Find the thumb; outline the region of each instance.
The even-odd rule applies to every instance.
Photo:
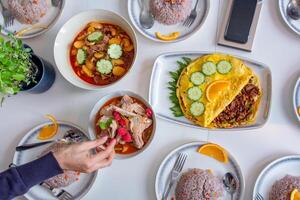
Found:
[[[79,149],[82,151],[89,150],[97,147],[104,144],[107,140],[108,138],[109,137],[106,136],[102,137],[98,139],[91,141],[84,142],[80,144]]]

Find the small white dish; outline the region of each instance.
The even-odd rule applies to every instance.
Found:
[[[161,24],[156,21],[151,29],[144,29],[141,25],[139,19],[140,14],[141,10],[141,0],[128,0],[127,7],[128,5],[128,13],[131,21],[135,28],[144,36],[151,40],[158,42],[169,43],[182,41],[188,38],[198,31],[202,26],[208,14],[210,6],[210,0],[199,0],[199,2],[197,8],[197,17],[191,27],[187,27],[183,26],[183,23],[179,23],[174,25],[165,25]],[[163,34],[169,34],[173,32],[180,32],[180,36],[175,40],[169,41],[165,41],[161,40],[156,37],[155,32],[159,32]],[[197,0],[193,0],[192,7],[193,9]],[[146,0],[146,1],[150,2],[150,0]]]
[[[271,190],[272,186],[275,182],[276,181],[284,177],[285,175],[300,176],[300,155],[292,155],[284,157],[283,157],[276,160],[272,162],[263,169],[263,170],[258,177],[255,184],[253,192],[253,199],[255,199],[255,197],[258,193],[265,199],[269,199],[269,193]]]
[[[114,92],[106,95],[99,100],[95,105],[92,110],[89,117],[88,130],[89,136],[92,140],[97,138],[96,137],[95,126],[96,117],[99,111],[103,106],[106,103],[113,98],[122,96],[127,95],[131,97],[133,97],[139,100],[149,108],[153,111],[153,110],[151,106],[144,98],[139,95],[129,91],[117,91],[119,92]],[[140,150],[135,152],[131,154],[116,154],[116,158],[119,159],[130,158],[139,154],[143,152],[151,143],[154,137],[156,129],[156,116],[154,112],[153,113],[152,119],[153,121],[153,130],[151,136],[149,140]]]
[[[105,87],[111,86],[119,81],[125,77],[130,71],[133,67],[137,56],[137,42],[136,35],[133,29],[126,19],[119,15],[111,11],[99,9],[95,9],[82,12],[74,16],[64,24],[58,33],[55,40],[54,49],[54,58],[57,66],[60,72],[64,78],[74,85],[80,88],[90,90],[99,90]],[[111,23],[119,26],[129,35],[133,42],[135,51],[133,62],[131,67],[123,77],[109,85],[99,86],[88,83],[79,78],[74,71],[71,65],[69,56],[70,46],[78,33],[91,21],[97,21]]]
[[[220,162],[210,157],[201,154],[196,151],[201,146],[206,144],[208,142],[204,142],[196,142],[188,143],[178,147],[168,154],[162,162],[160,166],[156,175],[155,186],[156,198],[161,200],[165,188],[168,182],[169,175],[179,154],[179,153],[183,153],[187,154],[187,159],[183,168],[182,173],[192,168],[197,168],[205,170],[211,169],[217,177],[221,178],[228,172],[230,172],[237,177],[238,185],[237,191],[234,194],[234,200],[243,199],[244,194],[245,186],[243,175],[239,165],[232,155],[228,151],[228,163],[226,164]],[[171,189],[168,199],[175,198],[175,194],[176,182]],[[225,200],[230,199],[230,194],[225,191],[222,199]]]
[[[300,112],[299,114],[298,109],[300,106],[300,78],[298,78],[295,85],[293,95],[293,106],[295,114],[298,120],[299,122],[300,120]]]
[[[89,174],[82,173],[80,174],[79,181],[72,184],[68,186],[63,188],[73,196],[75,200],[81,199],[84,195],[88,193],[94,182],[97,176],[97,171]],[[27,150],[23,151],[15,152],[13,159],[13,164],[17,166],[24,164],[38,158],[41,153],[48,147],[52,144],[48,144],[42,146]],[[45,188],[39,185],[36,185],[29,190],[24,196],[29,200],[37,200],[41,199],[50,200],[57,200],[57,198],[52,195],[52,193]],[[37,137],[41,128],[47,125],[52,124],[52,122],[46,122],[35,127],[28,132],[21,140],[18,145],[18,146],[26,144],[30,144],[39,142],[43,142],[41,140],[37,139]],[[71,129],[79,131],[83,133],[89,137],[81,128],[71,123],[62,121],[58,121],[59,126],[58,131],[54,138],[52,138],[49,140],[61,139],[66,132]]]

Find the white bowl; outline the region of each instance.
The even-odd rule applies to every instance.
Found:
[[[113,98],[126,95],[133,97],[139,100],[143,103],[149,108],[153,111],[153,110],[150,104],[143,98],[137,94],[134,93],[129,91],[119,91],[117,92],[111,93],[103,97],[96,103],[91,112],[89,117],[88,132],[89,136],[92,140],[96,139],[95,124],[96,116],[102,106],[108,101]],[[150,144],[153,140],[156,129],[156,116],[154,112],[152,118],[153,122],[153,130],[149,140],[143,147],[143,148],[131,154],[116,154],[116,158],[120,159],[129,158],[137,155],[144,151]]]
[[[133,29],[129,23],[121,16],[111,11],[99,9],[95,9],[82,12],[74,16],[64,24],[58,33],[55,40],[54,49],[54,58],[57,66],[60,72],[64,78],[74,85],[81,88],[91,90],[98,90],[104,87],[109,86],[117,82],[123,78],[127,75],[134,64],[137,56],[137,42],[136,35]],[[84,81],[77,76],[72,67],[70,61],[69,55],[70,47],[74,39],[79,32],[91,21],[98,21],[105,22],[117,25],[121,27],[128,34],[132,40],[134,45],[135,51],[133,62],[131,67],[123,77],[113,83],[108,85],[100,86],[94,85]]]

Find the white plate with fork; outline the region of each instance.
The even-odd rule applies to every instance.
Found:
[[[65,190],[72,195],[74,200],[78,200],[82,198],[89,191],[93,184],[97,176],[97,171],[89,174],[80,173],[79,180],[64,188],[59,188]],[[23,151],[16,151],[14,155],[13,161],[13,165],[17,165],[16,166],[24,164],[38,158],[45,149],[51,145],[46,143],[46,145]],[[47,189],[39,185],[36,185],[29,190],[24,196],[29,200],[57,200],[57,198]],[[18,145],[19,146],[27,144],[31,144],[39,142],[43,142],[46,140],[40,141],[37,137],[40,131],[44,126],[51,125],[53,122],[47,122],[39,125],[28,131],[26,135],[22,138]],[[48,140],[54,140],[63,138],[65,133],[70,130],[78,131],[84,134],[89,138],[89,136],[79,127],[73,124],[68,122],[58,121],[59,126],[57,134],[52,138]]]
[[[9,8],[8,3],[9,0],[0,0],[3,3],[1,7],[0,22],[1,28],[2,26],[1,33],[4,35],[8,35],[9,33],[13,34],[17,37],[22,39],[31,38],[39,35],[42,34],[51,28],[56,23],[62,12],[65,4],[65,0],[46,0],[47,7],[47,11],[45,15],[42,17],[40,19],[37,23],[33,24],[24,24],[18,21],[14,16],[12,12]],[[5,20],[3,14],[2,15],[3,10],[3,6],[10,12],[14,19],[8,26],[5,26]]]
[[[187,154],[187,158],[183,168],[182,172],[184,172],[191,168],[208,169],[212,170],[213,174],[220,178],[221,178],[228,172],[230,172],[237,177],[238,185],[237,190],[234,194],[234,200],[238,200],[243,199],[244,191],[244,180],[243,175],[239,166],[237,162],[232,155],[228,151],[228,163],[224,164],[210,157],[201,154],[196,151],[201,146],[207,144],[207,142],[193,142],[191,143],[185,144],[175,149],[167,155],[161,164],[158,170],[156,177],[155,186],[156,198],[161,200],[166,186],[167,186],[169,175],[172,169],[179,154],[183,153]],[[175,182],[170,191],[169,195],[167,199],[175,199],[175,190],[176,184]],[[230,194],[225,192],[224,200],[230,199]]]
[[[141,2],[144,0],[128,0],[128,12],[131,22],[134,26],[141,34],[150,39],[157,42],[166,42],[164,43],[173,42],[177,42],[182,41],[188,38],[193,34],[199,30],[202,26],[208,14],[210,5],[210,0],[199,0],[196,10],[197,12],[197,16],[194,21],[192,25],[189,27],[183,26],[183,23],[179,23],[174,25],[168,25],[160,24],[159,22],[155,21],[153,27],[149,29],[146,29],[142,27],[140,23],[139,18],[141,11]],[[173,32],[180,32],[180,36],[177,39],[169,41],[164,41],[157,38],[155,34],[157,32],[159,32],[163,34],[169,34]],[[192,9],[194,8],[197,0],[192,0]],[[145,2],[149,2],[152,0],[145,0]]]

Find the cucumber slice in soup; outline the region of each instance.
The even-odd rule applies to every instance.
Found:
[[[205,62],[202,66],[202,71],[205,75],[209,76],[215,74],[216,72],[216,66],[213,62],[207,61],[209,62]]]
[[[199,72],[195,72],[191,75],[191,79],[190,77],[192,83],[195,85],[202,85],[200,84],[204,83],[205,79],[205,77],[203,73]]]
[[[97,71],[101,73],[102,74],[108,74],[112,72],[113,65],[112,64],[109,60],[103,59],[99,60],[96,64],[96,67]]]
[[[217,65],[217,71],[221,74],[226,74],[230,72],[232,68],[232,66],[230,62],[226,61],[220,61]]]
[[[86,51],[83,49],[78,49],[76,57],[76,59],[79,65],[80,64],[84,64],[86,60]]]
[[[120,45],[116,44],[111,44],[109,47],[108,52],[109,56],[113,59],[119,59],[122,55],[122,47]]]
[[[192,87],[188,89],[188,95],[189,99],[194,100],[192,101],[196,101],[201,98],[202,94],[202,92],[200,88],[196,87]]]
[[[88,35],[87,39],[91,42],[96,42],[102,40],[104,36],[103,36],[102,32],[97,31],[95,32],[94,32]]]
[[[205,107],[203,103],[199,102],[195,102],[191,104],[190,111],[193,116],[198,117],[196,116],[201,116],[204,112],[205,111]]]

